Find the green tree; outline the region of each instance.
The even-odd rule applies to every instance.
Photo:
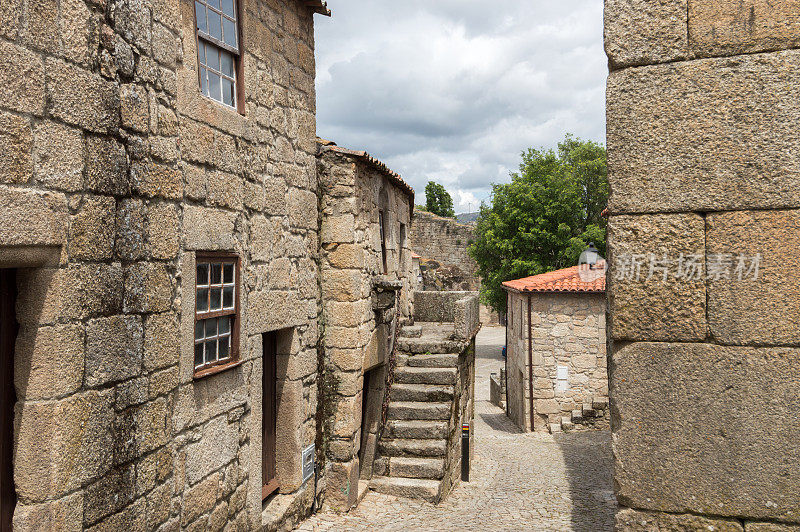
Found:
[[[455,215],[452,198],[443,186],[437,182],[430,181],[426,186],[425,192],[426,194],[426,210],[439,216],[454,218]]]
[[[601,214],[608,199],[608,188],[605,147],[592,141],[583,141],[568,134],[555,151],[530,149],[523,153],[519,171],[511,174],[511,182],[507,184],[494,184],[490,205],[482,204],[475,232],[475,241],[469,248],[479,267],[478,272],[482,279],[481,295],[484,302],[500,312],[506,312],[507,299],[501,283],[509,280],[530,276],[577,264],[581,252],[592,242],[605,254],[606,223]]]

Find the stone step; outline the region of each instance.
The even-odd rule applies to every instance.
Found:
[[[420,338],[399,337],[397,342],[399,351],[411,354],[438,354],[459,353],[465,350],[468,346],[468,342],[464,340],[454,340],[437,338],[433,339],[426,335],[424,335]]]
[[[389,459],[389,476],[398,477],[428,479],[441,479],[444,475],[444,458],[439,458],[394,457]]]
[[[452,403],[450,402],[426,402],[404,401],[391,401],[388,406],[387,419],[396,420],[450,420]]]
[[[388,420],[386,426],[384,437],[388,438],[423,439],[443,439],[447,437],[449,425],[447,421],[411,420]]]
[[[440,482],[436,480],[395,477],[375,477],[370,482],[370,488],[377,492],[405,498],[420,499],[433,503],[437,503],[439,499]]]
[[[574,425],[570,417],[569,416],[565,416],[561,418],[561,426],[564,431],[574,430]]]
[[[423,401],[434,402],[451,401],[454,394],[454,386],[419,384],[394,384],[391,389],[390,394],[391,401]]]
[[[608,409],[608,405],[609,403],[608,398],[594,398],[592,401],[592,406],[594,410],[599,410],[604,411]]]
[[[407,366],[414,367],[441,368],[458,368],[459,354],[417,354],[409,356],[406,360]]]
[[[457,372],[456,368],[436,368],[414,367],[400,367],[395,369],[394,382],[404,384],[427,384],[450,385],[455,384]]]
[[[399,336],[405,338],[420,338],[422,334],[422,327],[418,325],[415,326],[411,325],[405,325],[400,330]]]
[[[382,439],[379,443],[379,451],[381,455],[391,457],[443,457],[446,455],[447,443],[446,439],[400,439],[386,440]]]

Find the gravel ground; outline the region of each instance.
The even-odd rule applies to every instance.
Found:
[[[612,486],[613,467],[609,431],[589,431],[555,435],[520,432],[500,409],[489,403],[489,374],[503,366],[501,351],[504,340],[504,328],[486,326],[478,335],[476,366],[475,456],[469,483],[461,483],[440,505],[435,505],[369,492],[358,507],[345,515],[319,514],[301,524],[298,531],[315,531],[412,530],[416,531],[483,530],[553,530],[598,531],[613,530],[614,515],[617,508]]]

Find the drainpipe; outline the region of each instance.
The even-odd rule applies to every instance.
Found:
[[[530,425],[531,431],[534,431],[534,396],[533,389],[534,391],[533,381],[532,336],[532,330],[531,317],[532,313],[531,308],[531,295],[529,292],[527,301],[528,303],[527,307],[528,321],[528,354],[529,376],[530,410]]]

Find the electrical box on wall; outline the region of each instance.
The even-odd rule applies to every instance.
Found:
[[[313,444],[303,449],[302,454],[302,481],[305,482],[309,479],[314,475],[315,459],[315,445]]]

